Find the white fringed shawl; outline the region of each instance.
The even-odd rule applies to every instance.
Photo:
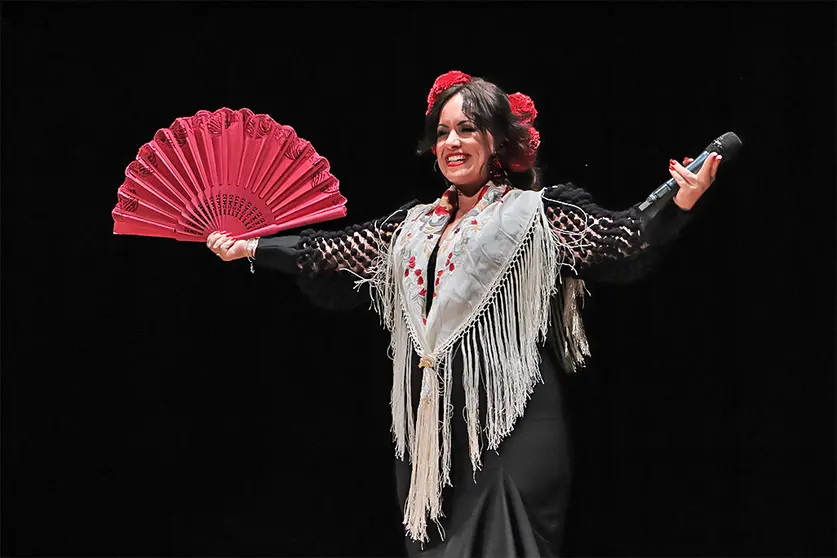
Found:
[[[481,465],[478,406],[480,381],[487,395],[486,430],[488,449],[493,450],[512,432],[516,419],[522,416],[535,384],[541,380],[537,343],[545,340],[550,318],[550,299],[557,293],[560,265],[573,265],[571,245],[563,243],[548,222],[543,206],[545,200],[538,192],[517,190],[491,184],[474,209],[461,219],[458,232],[440,244],[435,277],[425,276],[427,262],[449,218],[439,207],[446,198],[412,208],[389,244],[383,248],[372,278],[357,283],[370,282],[374,288],[374,305],[386,328],[391,331],[390,355],[394,362],[391,398],[393,436],[398,459],[403,459],[407,449],[412,463],[412,476],[404,517],[407,533],[416,541],[427,542],[427,518],[435,521],[441,533],[441,490],[450,483],[451,445],[451,367],[455,347],[461,351],[464,367],[465,408],[470,457],[475,472]],[[565,344],[564,351],[578,363],[588,351],[574,298],[584,289],[576,279],[564,279],[566,300],[562,320],[567,339],[575,341],[573,348]],[[414,421],[410,385],[413,350],[419,355],[423,378],[417,417]],[[426,285],[432,279],[436,286],[430,314],[424,316]],[[583,241],[582,231],[573,244]]]

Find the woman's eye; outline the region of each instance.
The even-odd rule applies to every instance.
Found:
[[[447,134],[446,133],[444,130],[438,130],[437,133],[437,139],[438,137],[442,137]]]

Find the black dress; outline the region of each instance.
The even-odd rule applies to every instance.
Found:
[[[482,468],[474,474],[468,452],[467,428],[462,412],[465,400],[461,360],[454,360],[451,402],[454,408],[452,425],[451,485],[442,493],[444,541],[431,521],[427,528],[430,541],[422,546],[405,537],[408,556],[483,557],[513,557],[559,556],[572,477],[571,447],[565,417],[561,383],[564,373],[555,347],[548,343],[541,347],[541,374],[544,382],[536,386],[524,413],[497,451],[484,451]],[[335,272],[344,266],[365,277],[377,254],[376,241],[388,242],[397,225],[416,201],[402,207],[395,216],[333,232],[305,230],[300,236],[284,236],[260,239],[256,255],[257,264],[297,275],[300,287],[319,305],[335,309],[360,303],[361,299],[352,299],[351,274]],[[545,189],[545,197],[574,204],[585,212],[592,231],[592,244],[576,252],[578,277],[595,281],[630,282],[642,277],[660,257],[662,250],[691,217],[671,202],[651,219],[646,221],[635,207],[622,211],[608,211],[594,204],[588,193],[569,184]],[[583,217],[565,206],[546,203],[545,210],[557,232],[583,229]],[[398,502],[403,510],[410,485],[411,468],[409,461],[394,460]],[[411,398],[415,417],[420,395],[422,372],[414,355]],[[486,395],[480,390],[480,424],[485,424]],[[436,250],[429,260],[430,272],[435,271]],[[428,311],[434,297],[430,291],[426,297]]]

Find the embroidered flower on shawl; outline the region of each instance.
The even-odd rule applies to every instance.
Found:
[[[457,201],[456,190],[454,186],[452,186],[443,193],[436,208],[432,211],[433,215],[452,215],[458,206]]]
[[[426,305],[427,283],[421,266],[425,265],[439,242],[439,254],[451,252],[443,267],[439,258],[434,281],[434,299],[438,294],[443,274],[449,275],[456,270],[456,257],[481,227],[478,223],[478,216],[483,209],[501,198],[511,188],[506,184],[497,185],[489,181],[478,193],[476,206],[463,217],[454,234],[445,241],[441,241],[439,237],[458,207],[458,197],[456,187],[452,186],[443,193],[435,204],[428,204],[411,222],[417,224],[400,239],[399,246],[402,250],[401,259],[404,271],[404,287],[405,300],[419,316],[426,318]]]
[[[440,253],[448,253],[445,263],[438,268],[435,280],[434,298],[437,297],[446,278],[455,272],[457,259],[477,233],[482,229],[482,225],[478,219],[479,214],[488,206],[497,201],[502,202],[502,197],[510,190],[509,186],[504,184],[498,185],[489,182],[480,191],[477,205],[462,218],[455,234],[448,237],[439,248]],[[453,199],[455,205],[457,200]]]
[[[392,422],[397,458],[406,460],[409,452],[413,480],[404,509],[404,523],[413,541],[427,541],[427,524],[442,517],[442,491],[450,482],[452,432],[451,376],[456,355],[462,349],[462,385],[464,390],[469,456],[475,473],[481,467],[483,448],[496,450],[521,416],[534,386],[540,379],[538,343],[546,334],[551,310],[550,302],[566,249],[552,234],[539,193],[511,189],[508,184],[492,185],[474,207],[460,222],[460,233],[451,235],[440,244],[438,261],[446,264],[431,275],[426,273],[428,259],[449,219],[434,214],[439,202],[414,207],[401,230],[413,234],[412,239],[401,233],[389,252],[384,278],[388,287],[377,291],[376,307],[392,334],[393,380],[391,398]],[[427,317],[423,310],[427,284],[418,285],[418,278],[439,280],[438,300]],[[412,356],[420,355],[421,395],[417,413],[409,396],[417,381]],[[479,266],[479,278],[456,268],[473,261]],[[485,424],[480,424],[482,392],[486,395]],[[415,269],[408,267],[414,256]],[[484,434],[487,446],[479,441]],[[405,268],[409,276],[400,277]],[[498,350],[483,351],[488,346]]]

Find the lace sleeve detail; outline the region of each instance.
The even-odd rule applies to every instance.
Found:
[[[354,282],[360,278],[368,279],[379,260],[381,246],[388,246],[396,229],[406,216],[408,210],[420,202],[413,200],[390,215],[361,224],[353,225],[339,231],[319,231],[308,229],[302,231],[297,247],[300,286],[319,307],[338,308],[355,306],[363,300],[353,289]]]
[[[623,283],[639,280],[656,266],[662,251],[689,219],[689,214],[671,203],[650,221],[644,221],[636,205],[626,210],[608,210],[594,203],[590,193],[571,184],[545,188],[543,192],[546,216],[561,241],[572,249],[572,257],[568,263],[572,263],[576,276],[594,280]]]

